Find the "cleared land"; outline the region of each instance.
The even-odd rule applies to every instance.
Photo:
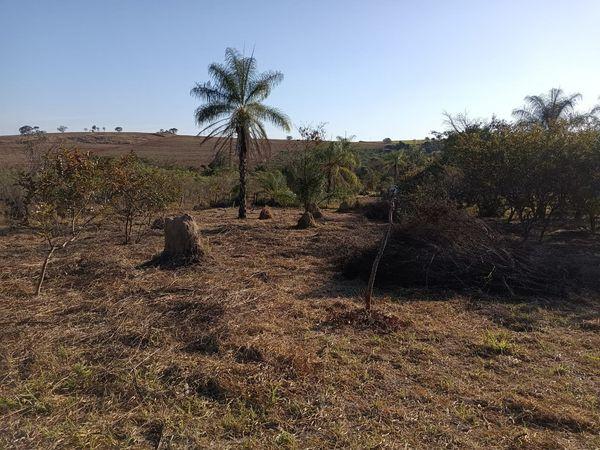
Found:
[[[104,132],[100,133],[50,133],[46,135],[50,144],[74,146],[84,151],[89,151],[95,154],[110,156],[119,156],[134,151],[139,157],[164,164],[198,168],[211,162],[214,156],[216,141],[210,140],[201,145],[202,138],[197,136],[174,135],[154,133],[121,133]],[[23,152],[23,136],[0,136],[0,161],[3,167],[14,167],[25,163],[25,156]],[[271,149],[270,154],[255,158],[256,162],[271,157],[284,150],[294,147],[294,141],[272,139],[270,143]],[[383,147],[382,142],[356,142],[357,149],[379,149]]]
[[[327,221],[315,230],[295,230],[298,210],[274,209],[275,220],[259,222],[257,209],[246,222],[236,221],[234,209],[211,209],[194,214],[211,248],[211,257],[199,265],[173,270],[138,267],[162,248],[162,232],[149,232],[136,245],[124,246],[118,229],[111,225],[79,241],[51,264],[44,295],[32,298],[34,281],[45,252],[39,239],[27,231],[8,231],[0,239],[0,447],[20,448],[107,447],[160,448],[306,448],[599,448],[600,312],[596,296],[582,292],[560,299],[500,298],[406,289],[378,291],[376,309],[399,319],[395,328],[352,321],[352,312],[359,308],[363,283],[340,278],[340,260],[351,246],[377,241],[384,225],[366,221],[360,214],[326,211]],[[561,238],[559,233],[542,245],[598,268],[600,244],[598,236]]]

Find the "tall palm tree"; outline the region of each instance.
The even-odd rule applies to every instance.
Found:
[[[546,128],[552,127],[558,120],[563,119],[568,120],[572,118],[572,114],[575,106],[581,98],[581,94],[565,95],[561,88],[553,88],[546,94],[530,96],[525,97],[526,104],[524,108],[513,110],[513,115],[522,123],[539,124]]]
[[[190,93],[204,103],[195,110],[195,118],[198,126],[205,126],[199,134],[208,132],[203,142],[213,137],[220,137],[217,152],[236,138],[236,148],[239,159],[239,219],[246,218],[246,179],[248,155],[250,151],[260,152],[262,145],[269,145],[264,123],[268,122],[286,131],[291,129],[289,118],[278,109],[261,103],[270,95],[273,88],[283,80],[283,74],[277,71],[257,72],[256,61],[253,56],[245,57],[236,50],[229,47],[225,53],[225,64],[214,63],[209,66],[208,70],[211,81],[196,84]]]

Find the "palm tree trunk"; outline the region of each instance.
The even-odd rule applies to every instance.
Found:
[[[237,129],[238,143],[239,165],[239,199],[238,197],[239,206],[238,219],[246,219],[246,184],[247,162],[247,137],[246,130],[242,127]]]

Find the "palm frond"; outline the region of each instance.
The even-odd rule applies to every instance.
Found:
[[[568,96],[559,88],[553,88],[545,95],[534,95],[525,97],[526,106],[521,109],[517,109],[513,111],[513,115],[517,118],[520,123],[529,124],[538,123],[547,127],[560,120],[569,120],[569,117],[574,117],[578,115],[572,114],[577,103],[581,98],[581,94],[577,93]]]
[[[195,112],[195,117],[196,123],[200,126],[208,122],[212,122],[216,121],[220,119],[226,114],[233,112],[233,106],[228,103],[208,103],[197,108]]]
[[[229,98],[241,101],[242,97],[235,75],[230,68],[217,63],[212,63],[208,69],[209,75],[213,80],[219,90],[226,92]]]
[[[227,102],[230,100],[230,96],[220,88],[213,86],[211,82],[207,82],[202,84],[196,83],[195,87],[191,89],[190,94],[191,95],[203,101],[212,103],[215,102]]]
[[[251,81],[248,92],[245,99],[246,103],[255,102],[259,102],[267,98],[270,94],[273,88],[283,81],[284,76],[281,72],[275,71],[269,71],[261,74],[254,80]]]
[[[248,110],[250,111],[260,120],[269,122],[285,131],[290,131],[291,127],[290,120],[283,112],[276,108],[265,105],[257,102],[254,102],[247,105]]]

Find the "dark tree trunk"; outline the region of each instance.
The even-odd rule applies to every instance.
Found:
[[[244,219],[247,217],[246,210],[246,184],[247,162],[247,155],[248,151],[247,144],[247,135],[246,130],[241,126],[237,131],[238,142],[239,166],[239,196],[238,200],[239,204],[239,208],[238,219]]]

